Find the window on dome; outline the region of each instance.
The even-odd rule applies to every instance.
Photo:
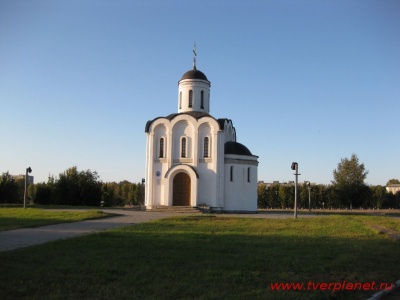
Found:
[[[231,166],[230,169],[230,181],[233,182],[233,166]]]
[[[204,91],[201,91],[201,109],[204,109]]]
[[[182,92],[180,92],[179,99],[179,109],[183,108],[182,107]]]
[[[182,138],[181,143],[181,157],[184,158],[186,157],[186,138]]]
[[[192,107],[193,97],[193,91],[191,90],[189,90],[189,107]]]
[[[204,157],[207,158],[209,157],[209,139],[210,138],[206,137],[204,139]]]
[[[250,173],[251,169],[252,168],[248,167],[247,172],[247,182],[250,182]]]

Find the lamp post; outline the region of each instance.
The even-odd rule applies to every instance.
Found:
[[[26,208],[26,204],[27,190],[28,174],[29,173],[33,172],[32,171],[32,170],[29,166],[26,170],[25,179],[24,195],[24,208]]]
[[[145,192],[144,188],[145,178],[142,178],[142,182],[141,180],[142,186],[142,205],[146,204],[145,203]]]
[[[311,212],[311,199],[310,192],[311,188],[309,180],[307,183],[309,194],[309,212]]]
[[[295,195],[294,212],[294,218],[297,218],[297,205],[298,191],[297,187],[298,183],[298,175],[301,175],[299,174],[298,173],[298,164],[297,162],[293,162],[290,169],[295,170]]]

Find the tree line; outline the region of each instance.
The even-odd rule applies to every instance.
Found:
[[[28,198],[36,204],[53,205],[113,206],[134,205],[144,204],[144,186],[140,183],[132,183],[127,181],[102,183],[97,173],[89,170],[79,172],[75,166],[61,173],[57,179],[50,177],[46,183],[31,184],[28,188]],[[298,208],[308,208],[309,202],[311,196],[311,208],[332,208],[336,209],[353,208],[400,208],[400,191],[395,195],[386,191],[386,187],[366,185],[364,181],[368,173],[363,164],[359,162],[358,156],[354,154],[349,158],[343,158],[333,172],[333,180],[331,185],[314,185],[300,184],[298,194]],[[258,208],[294,208],[294,184],[274,184],[270,185],[260,184],[258,188]],[[6,172],[0,178],[0,203],[22,203],[24,192],[24,180],[16,180]],[[387,184],[400,184],[398,179],[390,179]]]
[[[28,198],[36,204],[47,205],[66,205],[89,206],[113,206],[138,205],[144,203],[144,189],[143,184],[137,183],[132,183],[126,180],[118,183],[114,182],[109,182],[103,183],[99,178],[97,172],[88,170],[84,171],[80,171],[74,166],[59,174],[58,180],[53,176],[49,177],[47,182],[38,183],[29,185],[27,192]],[[22,203],[24,192],[24,180],[15,181],[8,172],[3,174],[0,180],[0,203]]]
[[[335,209],[354,208],[400,208],[400,191],[395,195],[387,191],[385,187],[381,186],[370,186],[365,184],[365,180],[367,176],[368,172],[365,168],[364,164],[359,162],[357,155],[352,154],[350,158],[342,158],[337,167],[333,172],[333,180],[331,185],[313,185],[303,184],[299,186],[298,197],[298,208],[309,208],[309,198],[311,198],[311,208],[331,208]],[[284,185],[276,184],[269,186],[260,184],[258,187],[258,204],[259,208],[294,208],[294,185]],[[400,183],[398,179],[392,179],[388,181],[387,185]]]
[[[311,185],[309,190],[308,184],[300,184],[298,187],[298,208],[309,209],[309,197],[311,200],[311,209],[318,209],[322,208],[331,209],[349,209],[351,204],[352,208],[373,208],[377,209],[392,208],[400,208],[400,191],[395,195],[388,192],[384,186],[364,186],[358,189],[357,194],[350,196],[343,196],[341,188],[333,184],[329,185]],[[290,184],[273,184],[269,186],[265,184],[258,184],[258,208],[272,208],[277,209],[294,208],[294,185]]]

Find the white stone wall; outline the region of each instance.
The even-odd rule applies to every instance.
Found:
[[[242,211],[253,212],[257,211],[257,190],[258,166],[257,157],[252,156],[234,155],[225,155],[225,161],[224,200],[224,205],[223,210],[228,211]],[[231,167],[233,167],[233,179],[231,182]],[[250,167],[250,182],[248,182],[248,170]]]
[[[172,205],[172,177],[176,175],[179,171],[183,171],[191,177],[192,187],[192,205],[206,204],[212,206],[217,206],[218,198],[217,188],[219,180],[217,173],[218,159],[218,147],[219,140],[218,135],[222,134],[217,121],[210,117],[204,117],[197,120],[191,116],[186,114],[175,116],[171,121],[165,118],[160,118],[153,121],[147,134],[147,157],[149,158],[146,164],[146,206],[168,205]],[[186,154],[185,158],[181,158],[181,141],[183,136],[187,139]],[[209,157],[204,158],[204,138],[209,137]],[[164,138],[164,158],[159,157],[160,150],[159,149],[160,138]],[[190,166],[195,169],[199,178],[196,177],[196,174],[184,166]]]
[[[209,113],[210,109],[210,82],[202,80],[187,79],[179,81],[178,96],[178,113],[194,111]],[[189,91],[193,90],[192,107],[189,107]],[[203,99],[203,108],[201,108],[201,90],[204,94]],[[182,99],[181,95],[182,93]]]

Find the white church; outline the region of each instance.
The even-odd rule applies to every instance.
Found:
[[[211,85],[205,74],[196,68],[196,55],[195,50],[193,69],[186,72],[178,82],[178,112],[164,117],[158,117],[146,123],[145,130],[147,139],[146,146],[146,166],[145,205],[147,210],[168,206],[208,206],[212,211],[241,212],[257,212],[257,192],[258,156],[253,155],[248,148],[236,141],[236,131],[231,120],[226,118],[217,119],[210,115],[210,89]]]

